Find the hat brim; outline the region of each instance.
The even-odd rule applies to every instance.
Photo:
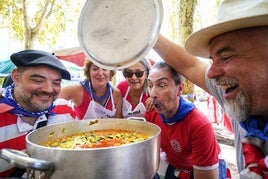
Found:
[[[261,26],[265,26],[268,25],[268,14],[265,15],[253,16],[245,18],[242,18],[213,25],[198,31],[189,36],[187,40],[186,39],[185,48],[186,50],[193,55],[205,58],[207,58],[210,56],[209,53],[209,44],[211,39],[223,33],[232,31],[245,28]]]
[[[38,59],[33,62],[28,64],[28,66],[37,66],[44,65],[54,69],[60,71],[62,78],[63,79],[67,80],[71,80],[71,76],[69,72],[65,69],[60,67],[61,66],[52,65],[49,61],[45,61],[41,58],[39,59]]]
[[[60,71],[61,75],[63,79],[69,80],[71,79],[71,75],[70,74],[61,61],[58,59],[53,55],[49,53],[44,51],[28,49],[29,50],[25,50],[12,54],[10,57],[11,61],[18,67],[29,66],[34,66],[45,65],[57,70]]]

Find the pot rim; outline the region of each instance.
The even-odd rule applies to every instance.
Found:
[[[122,149],[123,148],[131,147],[131,146],[140,144],[141,143],[145,143],[150,141],[155,138],[160,136],[161,128],[155,124],[149,122],[125,119],[116,118],[110,119],[111,118],[104,119],[106,118],[102,119],[97,119],[79,120],[73,121],[54,124],[43,127],[32,131],[26,135],[26,142],[27,146],[29,144],[35,147],[53,150],[57,151],[75,151],[73,152],[80,151],[86,151],[107,150],[113,150],[118,148]],[[141,141],[136,142],[134,143],[126,144],[118,146],[104,147],[93,148],[73,149],[56,148],[45,146],[41,144],[38,144],[32,141],[32,139],[35,139],[37,134],[41,133],[46,130],[53,128],[57,131],[56,127],[57,128],[62,128],[62,126],[70,126],[68,125],[75,127],[74,125],[76,125],[76,127],[79,123],[80,125],[85,124],[94,125],[98,125],[98,123],[106,123],[103,121],[112,122],[119,122],[136,124],[136,125],[145,123],[150,127],[154,128],[155,131],[157,131],[154,135],[150,135],[148,139]],[[72,134],[76,134],[78,132],[85,132],[90,131],[90,129],[88,130],[76,131],[70,134],[62,136],[64,137]],[[94,130],[104,130],[102,129],[91,129]],[[121,129],[119,128],[113,128],[113,127],[110,129]],[[78,128],[80,127],[79,125]]]

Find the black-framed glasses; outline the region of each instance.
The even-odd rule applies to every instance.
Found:
[[[136,77],[139,78],[143,77],[145,71],[138,70],[134,72],[130,70],[125,70],[124,69],[123,74],[125,78],[131,78],[133,75],[134,73]]]

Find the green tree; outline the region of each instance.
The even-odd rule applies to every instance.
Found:
[[[184,44],[188,36],[193,33],[194,16],[194,12],[196,4],[196,0],[180,0],[180,5],[179,18],[181,41]],[[194,92],[194,84],[192,83],[187,79],[184,80],[185,85],[184,90],[184,94],[193,94]]]
[[[66,24],[74,23],[78,21],[78,19],[81,7],[80,8],[81,3],[80,0],[75,1],[69,0],[0,0],[0,18],[1,22],[0,28],[8,29],[12,39],[20,40],[18,41],[23,42],[25,49],[29,49],[34,47],[35,42],[37,41],[41,44],[55,44],[57,40],[57,36],[62,32],[66,31]]]
[[[167,36],[171,39],[180,44],[183,45],[190,34],[191,34],[196,30],[213,23],[216,16],[217,8],[222,1],[223,0],[163,0],[164,10],[164,22],[163,26],[166,26],[165,32]],[[190,94],[194,92],[194,85],[187,79],[183,82],[185,83],[184,94]]]
[[[163,30],[165,30],[169,37],[171,39],[178,43],[183,45],[184,44],[186,39],[193,31],[194,16],[194,12],[196,4],[196,0],[163,0],[164,12],[164,20],[163,25],[167,28]],[[184,82],[185,85],[183,94],[188,94],[193,93],[194,89],[194,86],[189,80],[185,79]]]

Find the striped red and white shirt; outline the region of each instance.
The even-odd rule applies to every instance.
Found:
[[[75,113],[71,106],[67,105],[67,103],[57,102],[59,103],[55,103],[56,107],[52,110],[56,115],[49,116],[48,118],[44,115],[40,116],[35,122],[33,126],[21,120],[20,116],[13,114],[7,110],[11,109],[6,106],[7,111],[1,109],[0,114],[0,149],[6,148],[19,150],[24,152],[26,148],[26,143],[25,138],[28,133],[36,129],[39,122],[47,120],[47,125],[63,122],[73,121],[75,118]],[[13,173],[14,167],[10,165],[4,160],[0,158],[0,177],[9,177]]]

